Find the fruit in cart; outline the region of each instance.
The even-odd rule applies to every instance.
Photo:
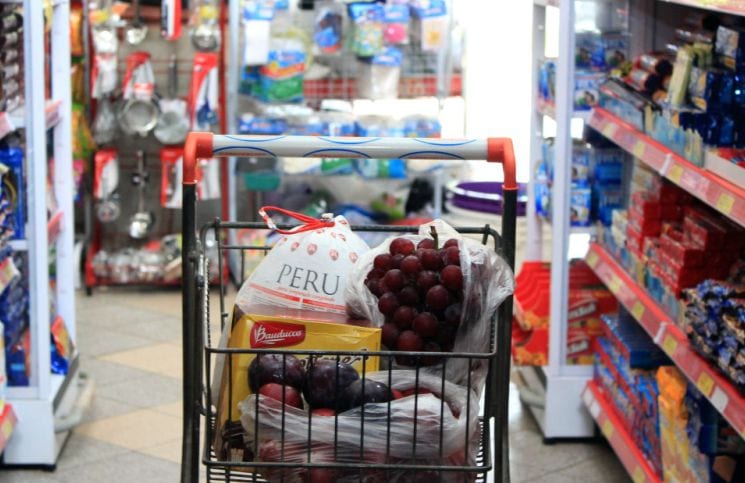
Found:
[[[396,349],[397,342],[400,332],[396,324],[392,322],[386,322],[382,327],[381,331],[381,335],[382,343],[390,350]]]
[[[405,330],[411,327],[414,320],[418,316],[416,309],[409,306],[401,306],[396,309],[393,316],[392,320],[400,330]]]
[[[438,320],[432,313],[426,312],[422,312],[415,317],[412,324],[413,329],[421,338],[428,338],[436,336],[438,332]]]
[[[455,292],[460,291],[463,287],[463,276],[462,271],[460,267],[455,265],[449,265],[444,267],[440,273],[440,277],[443,285],[448,289]]]
[[[443,265],[442,255],[435,249],[424,249],[421,254],[421,262],[423,267],[428,270],[436,271],[440,269]]]
[[[443,249],[447,249],[453,247],[458,247],[458,240],[453,238],[449,239],[444,243],[442,247]]]
[[[443,256],[443,260],[446,265],[451,265],[460,266],[460,252],[459,247],[455,246],[453,247],[449,247],[444,250]]]
[[[316,359],[308,369],[304,386],[303,393],[308,404],[313,408],[327,408],[334,407],[339,397],[350,384],[359,379],[357,371],[350,365],[343,362],[338,362],[326,359]]]
[[[375,257],[373,264],[374,264],[374,268],[383,272],[391,269],[393,264],[392,255],[388,254],[380,254]],[[368,276],[372,275],[372,273]]]
[[[389,246],[389,250],[391,255],[395,255],[400,254],[405,256],[409,255],[415,251],[415,246],[412,240],[400,237],[395,239],[391,242]]]
[[[387,272],[383,278],[386,286],[389,290],[393,292],[397,292],[401,290],[404,286],[406,282],[406,278],[403,272],[399,269],[392,269]]]
[[[258,391],[260,395],[282,402],[287,405],[301,409],[303,408],[303,403],[299,391],[293,387],[275,383],[268,383],[260,387]]]
[[[426,270],[421,272],[420,272],[416,280],[416,284],[419,289],[421,293],[426,294],[427,290],[438,283],[438,276],[434,271]]]
[[[333,409],[327,408],[316,408],[311,411],[312,415],[315,416],[328,417],[335,416],[337,412]]]
[[[402,398],[405,397],[402,392],[396,389],[391,389],[392,395],[394,400],[397,400]]]
[[[345,389],[338,402],[338,408],[340,412],[363,406],[369,403],[384,403],[392,400],[393,396],[391,391],[388,386],[382,383],[368,379],[357,379]]]
[[[410,330],[405,330],[399,335],[396,348],[400,351],[420,351],[423,346],[423,342],[421,337],[415,332]]]
[[[435,249],[435,243],[434,239],[430,238],[425,238],[420,241],[417,245],[417,249]]]
[[[402,262],[405,257],[405,255],[401,254],[397,254],[393,256],[392,261],[392,268],[395,269],[399,269]]]
[[[444,322],[453,327],[458,327],[460,323],[462,315],[462,305],[458,302],[447,307],[444,312]]]
[[[417,289],[410,285],[403,288],[398,294],[398,299],[401,304],[412,306],[416,306],[419,302],[419,295]]]
[[[415,255],[409,255],[404,258],[401,263],[400,268],[403,273],[407,275],[412,276],[416,274],[421,271],[422,267],[421,261],[419,257]]]
[[[387,316],[392,317],[399,306],[398,298],[391,292],[385,292],[380,298],[378,302],[378,308],[382,314]]]
[[[252,392],[257,392],[259,388],[269,383],[273,383],[290,386],[298,390],[302,389],[305,377],[305,373],[302,362],[295,356],[288,354],[258,354],[254,359],[249,366],[248,375],[249,386]]]
[[[428,290],[425,297],[426,303],[429,307],[437,311],[444,310],[450,302],[450,295],[447,289],[442,285],[435,285]]]

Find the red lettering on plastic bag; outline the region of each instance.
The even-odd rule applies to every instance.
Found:
[[[305,341],[305,326],[297,324],[274,322],[257,321],[253,326],[250,335],[250,346],[253,348],[293,346]]]

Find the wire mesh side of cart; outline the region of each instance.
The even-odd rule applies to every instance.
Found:
[[[401,374],[391,369],[400,357],[414,379],[413,418],[392,412],[391,403],[366,405],[358,409],[354,420],[347,413],[324,416],[289,411],[283,390],[280,403],[254,395],[243,409],[249,424],[217,427],[216,410],[211,390],[213,368],[218,357],[226,360],[227,381],[232,384],[233,357],[274,353],[285,360],[288,353],[272,349],[238,349],[217,347],[215,333],[231,327],[230,308],[225,301],[224,276],[212,277],[209,259],[215,260],[220,275],[228,252],[239,252],[242,277],[248,254],[265,252],[270,248],[262,243],[225,243],[231,230],[267,230],[263,224],[216,221],[203,226],[197,241],[194,201],[189,190],[190,160],[219,153],[232,154],[263,151],[279,155],[271,143],[285,137],[218,136],[214,138],[229,138],[229,150],[210,135],[208,148],[198,146],[208,135],[193,134],[184,162],[184,440],[182,458],[182,481],[198,481],[200,458],[209,481],[481,481],[494,468],[496,481],[509,481],[507,434],[507,405],[508,401],[511,297],[505,301],[492,321],[489,350],[482,353],[461,352],[317,351],[292,350],[290,354],[308,358],[310,366],[318,357],[339,361],[347,357],[362,358],[361,377],[390,384]],[[514,265],[515,192],[506,191],[502,235],[489,227],[458,229],[462,234],[478,236]],[[290,149],[293,155],[318,154],[318,144],[329,142],[319,138],[291,139],[299,147]],[[346,138],[343,143],[362,146],[376,157],[390,157],[391,151],[369,149],[378,139]],[[416,233],[416,227],[365,226],[352,228],[361,232]],[[432,147],[432,140],[410,140],[396,147],[398,157],[414,157],[412,147],[422,151],[421,141]],[[469,157],[512,158],[510,143],[509,154],[494,148],[466,153]],[[457,392],[446,373],[457,364],[467,364],[465,370]],[[420,423],[420,416],[432,407],[433,398],[427,391],[439,397],[439,414],[427,414],[430,424]],[[205,256],[207,240],[216,240],[218,257]],[[368,374],[365,367],[376,357],[384,370]],[[211,304],[210,279],[218,281],[217,303]],[[514,185],[514,165],[506,162],[508,186]],[[453,434],[463,438],[456,446],[444,442]],[[441,146],[462,146],[470,141],[451,143],[442,140]],[[483,404],[479,405],[477,385],[483,387]],[[412,431],[402,448],[401,432]],[[474,381],[479,368],[485,376],[482,382]],[[459,433],[444,424],[455,420]],[[335,153],[344,148],[335,147],[325,150]],[[261,437],[274,429],[274,437]],[[375,440],[386,443],[370,448]],[[276,426],[266,426],[268,418]],[[402,140],[383,140],[393,144]],[[273,419],[266,415],[273,409]]]

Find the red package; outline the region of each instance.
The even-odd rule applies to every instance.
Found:
[[[661,251],[673,258],[674,260],[682,265],[690,267],[700,267],[704,265],[705,252],[696,246],[684,243],[676,240],[667,234],[660,236],[660,241]]]
[[[684,211],[683,210],[683,205],[675,203],[664,203],[660,205],[661,209],[660,219],[668,221],[666,220],[678,221],[682,220]]]
[[[628,210],[628,226],[641,233],[646,236],[659,236],[661,229],[661,222],[659,218],[646,218],[641,211],[638,211],[633,207]]]
[[[661,205],[658,199],[650,193],[644,192],[634,192],[631,197],[631,202],[629,205],[629,211],[634,211],[639,213],[641,219],[660,219],[661,215]]]

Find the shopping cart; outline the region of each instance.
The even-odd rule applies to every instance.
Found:
[[[482,243],[492,245],[514,267],[517,188],[513,147],[510,139],[460,140],[397,138],[347,138],[292,136],[240,136],[191,133],[186,140],[183,170],[183,433],[181,482],[198,482],[204,464],[207,481],[325,481],[460,481],[485,480],[487,473],[493,470],[494,481],[509,482],[508,435],[508,396],[509,392],[512,296],[502,303],[492,320],[490,350],[483,353],[459,352],[397,352],[291,351],[296,355],[334,357],[353,355],[365,358],[377,356],[391,365],[396,356],[406,356],[415,363],[418,384],[422,357],[438,357],[442,362],[442,384],[445,388],[445,364],[466,360],[469,368],[481,363],[488,370],[485,382],[483,413],[477,420],[476,427],[468,428],[471,414],[465,414],[464,457],[458,460],[438,461],[401,460],[389,453],[370,461],[365,451],[364,432],[365,411],[362,415],[358,458],[319,461],[313,458],[311,447],[312,434],[308,431],[307,457],[300,460],[286,458],[284,435],[279,442],[279,457],[275,461],[260,460],[257,439],[238,458],[228,456],[214,445],[216,410],[211,394],[213,364],[217,357],[227,358],[226,368],[232,367],[231,359],[239,354],[267,354],[273,350],[221,348],[215,342],[210,325],[210,281],[219,286],[219,321],[223,327],[229,327],[223,274],[224,262],[229,252],[240,253],[242,267],[246,252],[268,250],[266,246],[248,246],[228,241],[236,238],[229,233],[236,230],[267,230],[265,224],[215,220],[197,227],[196,165],[198,159],[226,156],[277,157],[317,157],[485,160],[501,163],[504,171],[504,199],[501,234],[489,226],[457,229],[464,234],[480,236]],[[358,226],[354,230],[370,232],[415,233],[416,227],[390,226]],[[211,269],[205,247],[212,238],[217,242],[217,276]],[[413,435],[413,456],[417,455],[417,404],[410,424]],[[466,411],[470,411],[472,390],[468,386]],[[441,457],[444,433],[440,422],[439,439]],[[387,421],[389,435],[392,423],[389,403]],[[258,402],[255,417],[257,429],[260,424]],[[286,429],[282,412],[282,435]]]

